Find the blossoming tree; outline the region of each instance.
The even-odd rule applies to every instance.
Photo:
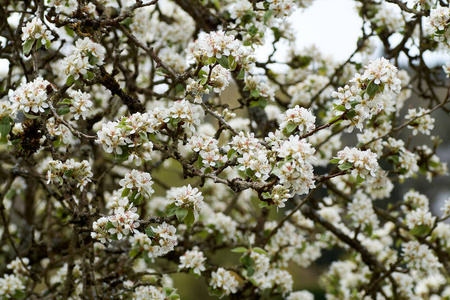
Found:
[[[211,295],[233,299],[314,299],[311,291],[295,289],[301,279],[291,276],[296,269],[307,269],[325,253],[339,253],[322,274],[321,285],[328,299],[450,299],[450,223],[450,199],[444,202],[440,212],[431,212],[428,196],[413,189],[398,198],[392,189],[417,177],[432,181],[434,177],[447,174],[447,166],[436,154],[441,140],[433,134],[435,112],[449,113],[450,87],[442,74],[450,74],[450,64],[433,67],[424,58],[435,50],[448,55],[450,48],[450,9],[446,0],[355,0],[363,25],[354,53],[343,63],[324,56],[316,48],[296,49],[294,29],[288,18],[294,10],[307,8],[313,0],[30,0],[1,2],[1,60],[9,64],[0,76],[0,241],[0,298],[12,299],[179,299],[172,277],[181,272],[205,283]],[[257,60],[255,54],[267,43],[274,49],[265,59]],[[372,56],[377,42],[385,51],[382,57]],[[409,69],[400,70],[399,61]],[[286,53],[279,61],[278,51]]]

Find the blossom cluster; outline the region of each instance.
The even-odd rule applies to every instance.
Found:
[[[396,111],[396,95],[400,93],[401,89],[401,82],[398,76],[398,71],[396,67],[384,58],[380,58],[371,62],[365,67],[365,71],[362,75],[358,73],[350,80],[351,86],[347,85],[343,88],[338,88],[338,90],[332,93],[332,97],[337,98],[336,105],[336,114],[339,115],[352,110],[352,114],[346,114],[348,119],[343,122],[346,125],[350,125],[349,130],[353,130],[353,127],[356,127],[362,131],[364,121],[383,112],[388,114]]]
[[[337,153],[337,159],[339,159],[339,164],[341,169],[352,169],[351,174],[356,177],[366,178],[367,175],[374,177],[379,167],[377,159],[377,155],[370,150],[363,151],[356,148],[350,148],[346,146],[345,148]]]
[[[47,180],[47,184],[52,182],[53,183],[57,182],[58,183],[63,184],[64,181],[73,181],[77,184],[76,186],[82,191],[91,180],[93,174],[91,171],[91,164],[86,160],[80,161],[82,162],[77,162],[73,159],[69,159],[64,162],[58,160],[54,160],[49,162],[49,169],[46,174]]]
[[[22,29],[22,39],[24,42],[24,53],[27,54],[29,53],[33,44],[37,41],[36,50],[40,48],[40,45],[45,45],[46,49],[48,49],[53,38],[52,32],[45,27],[40,18],[36,17],[31,20],[32,21],[27,22],[25,26]]]
[[[205,271],[205,268],[204,263],[206,259],[204,256],[203,252],[198,250],[196,247],[195,249],[186,251],[181,257],[180,255],[180,263],[178,267],[180,269],[192,269],[193,273],[199,275],[200,277],[201,273],[201,272]]]
[[[135,192],[134,197],[135,198],[142,196],[150,197],[154,192],[152,186],[153,182],[150,174],[146,172],[140,171],[134,169],[131,171],[126,173],[124,178],[119,181],[119,183],[122,187],[123,191],[122,194],[128,194],[131,190],[131,192]],[[126,190],[129,192],[125,193],[125,191]]]
[[[74,115],[74,120],[78,120],[80,116],[85,120],[89,113],[89,108],[91,108],[93,104],[91,100],[91,96],[87,93],[77,90],[79,91],[71,91],[70,90],[69,95],[71,99],[70,104],[70,110]]]
[[[228,35],[223,31],[219,30],[208,34],[202,33],[196,41],[189,44],[188,48],[186,51],[190,57],[194,58],[198,64],[207,65],[212,64],[218,60],[222,59],[224,57],[231,61],[231,65],[235,64],[235,67],[229,66],[234,70],[237,64],[242,68],[249,70],[253,65],[253,59],[251,56],[251,52],[246,48],[232,35]]]
[[[12,109],[21,111],[27,114],[34,113],[43,113],[45,109],[49,108],[48,97],[49,86],[51,91],[53,89],[53,85],[48,81],[41,77],[37,77],[34,81],[27,83],[21,83],[20,87],[15,91],[10,93],[9,99],[12,105]]]
[[[102,243],[106,243],[106,240],[111,241],[113,239],[121,240],[125,236],[129,235],[131,233],[138,233],[137,229],[140,225],[139,221],[139,216],[136,212],[137,208],[133,206],[133,203],[129,203],[128,199],[124,197],[123,201],[118,202],[120,205],[116,208],[114,210],[113,214],[106,217],[102,217],[95,221],[92,226],[93,230],[91,233],[92,238],[101,241]]]
[[[428,23],[428,28],[430,32],[434,37],[435,41],[444,43],[448,47],[450,47],[449,40],[449,34],[450,34],[449,30],[450,12],[450,8],[446,7],[440,7],[435,9],[431,9],[429,17],[427,19]]]
[[[71,77],[76,80],[81,75],[84,77],[88,78],[90,74],[86,73],[91,70],[96,65],[102,65],[106,51],[100,44],[96,43],[86,36],[84,39],[78,39],[75,44],[74,51],[68,56],[64,58],[61,62],[61,70],[62,74],[68,77]]]
[[[226,295],[232,294],[236,293],[239,283],[234,275],[229,271],[221,267],[215,271],[211,273],[211,280],[210,284],[214,289],[218,289],[224,293]]]

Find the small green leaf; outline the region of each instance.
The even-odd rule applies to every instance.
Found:
[[[122,192],[121,197],[125,197],[129,194],[130,190],[130,189],[125,187]]]
[[[360,184],[364,182],[366,180],[358,174],[356,180],[356,182]]]
[[[129,252],[129,257],[133,257],[137,256],[140,252],[138,249],[134,248]]]
[[[37,39],[36,46],[36,50],[40,49],[42,45],[42,39],[40,38],[41,39]]]
[[[335,164],[339,163],[340,159],[338,158],[336,158],[329,161],[329,162],[333,164]]]
[[[188,213],[184,220],[185,224],[189,226],[191,226],[195,221],[195,216],[193,211],[192,210],[188,210]]]
[[[70,75],[67,79],[66,81],[66,85],[69,86],[71,86],[74,82],[75,80],[73,75]]]
[[[30,119],[37,119],[39,116],[34,115],[26,113],[27,112],[23,112],[26,117]]]
[[[176,212],[176,216],[179,221],[183,221],[186,217],[188,213],[188,209],[182,208],[177,208],[175,214]]]
[[[46,40],[45,47],[47,49],[49,49],[51,45],[51,44],[50,40]]]
[[[268,254],[264,249],[257,247],[252,248],[253,251],[260,254],[268,255]]]
[[[14,299],[24,299],[25,297],[26,296],[24,291],[20,290],[15,290],[15,294],[13,296]]]
[[[228,57],[228,63],[230,71],[234,71],[236,69],[237,65],[235,58],[231,55],[229,56]]]
[[[140,132],[139,135],[143,141],[144,140],[145,142],[149,142],[149,140],[147,136],[146,132]]]
[[[420,225],[410,230],[410,234],[414,235],[415,236],[423,236],[424,234],[428,234],[431,230],[431,228],[429,226],[425,225]]]
[[[175,203],[173,203],[166,206],[166,215],[169,216],[175,215],[176,211],[178,208]]]
[[[107,230],[111,229],[116,227],[111,223],[113,222],[107,222],[105,228],[105,230],[109,231]]]
[[[28,55],[31,51],[33,45],[35,41],[35,39],[27,39],[25,43],[23,45],[23,53],[26,55]]]
[[[239,73],[237,77],[236,78],[236,79],[241,80],[243,80],[245,77],[245,69],[243,68],[241,68]]]
[[[227,154],[227,158],[230,160],[234,158],[236,156],[236,152],[235,150],[231,148],[228,152]]]
[[[70,105],[72,103],[71,99],[66,98],[61,101],[56,104],[60,105]]]
[[[127,17],[126,19],[120,22],[121,25],[128,26],[132,23],[132,19],[131,17]]]
[[[236,247],[237,248],[233,248],[231,251],[231,252],[236,253],[244,253],[248,252],[248,249],[244,247]]]
[[[221,66],[227,69],[229,69],[230,68],[229,61],[228,57],[224,56],[221,56],[221,57],[217,59],[217,60]]]
[[[256,26],[252,25],[248,30],[248,32],[252,37],[255,36],[258,32],[258,28]]]
[[[263,109],[267,106],[268,102],[267,104],[267,99],[265,98],[259,98],[258,103],[259,107],[263,108]]]
[[[8,116],[4,116],[1,121],[0,124],[0,134],[2,137],[6,137],[9,133],[10,132],[12,127],[11,126],[10,118]]]
[[[270,208],[269,204],[268,203],[263,201],[264,202],[261,202],[257,205],[261,208]]]
[[[150,237],[150,238],[155,236],[155,232],[153,231],[151,226],[148,226],[145,230],[146,235],[149,237]]]
[[[289,123],[291,122],[287,123],[286,128],[286,130],[289,134],[293,132],[297,129],[298,125],[297,124],[291,123]]]
[[[368,96],[372,97],[376,94],[379,89],[379,85],[376,84],[372,81],[371,81],[368,86],[366,90],[366,92],[370,95]]]
[[[347,170],[353,167],[353,164],[350,162],[345,162],[343,163],[338,166],[340,170]]]
[[[59,108],[58,111],[58,115],[61,115],[59,116],[67,114],[70,112],[70,107],[66,106],[66,107]]]
[[[273,10],[267,10],[264,15],[264,21],[267,22],[269,20],[273,13]]]
[[[177,94],[181,94],[185,92],[185,89],[183,85],[179,83],[175,86],[175,90]]]
[[[258,90],[252,90],[251,93],[251,97],[255,98],[259,98],[260,94]]]
[[[345,110],[346,112],[346,110],[345,106],[341,105],[337,105],[335,108],[336,110],[344,112]]]

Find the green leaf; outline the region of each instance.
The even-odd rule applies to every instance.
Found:
[[[269,204],[268,203],[263,201],[264,202],[261,202],[257,205],[261,208],[270,208]]]
[[[348,119],[352,119],[356,116],[356,112],[355,110],[351,110],[347,112],[346,115]]]
[[[260,254],[268,255],[268,254],[264,249],[257,247],[252,248],[253,251]]]
[[[132,23],[132,19],[131,17],[127,17],[126,19],[120,22],[121,25],[128,26]]]
[[[346,112],[346,110],[345,106],[341,105],[337,105],[335,108],[336,110],[344,112],[345,110]]]
[[[259,106],[259,105],[258,101],[251,101],[250,103],[250,107],[252,107]]]
[[[177,94],[181,94],[185,92],[185,89],[183,85],[179,83],[175,86],[175,90]]]
[[[364,182],[366,180],[358,174],[356,180],[356,182],[360,184]]]
[[[230,68],[229,61],[228,57],[222,55],[221,57],[217,59],[217,60],[221,66],[227,69],[229,69]]]
[[[243,68],[241,68],[239,73],[237,77],[236,78],[236,79],[241,80],[243,80],[245,77],[245,69]]]
[[[293,123],[289,123],[291,122],[287,123],[286,127],[286,131],[289,133],[291,133],[295,131],[297,129],[298,125]]]
[[[40,38],[41,39],[37,39],[36,45],[36,49],[37,51],[40,47],[41,49],[42,43],[42,39]]]
[[[10,118],[8,116],[4,116],[1,121],[0,124],[0,134],[2,137],[6,137],[9,133],[10,132],[12,127],[11,126]]]
[[[15,290],[15,294],[13,296],[14,299],[24,299],[25,297],[26,296],[24,291],[20,290]]]
[[[240,260],[241,260],[242,264],[246,267],[252,267],[254,266],[254,262],[252,258],[248,255],[243,255],[245,256],[242,256]]]
[[[258,90],[252,90],[251,93],[251,97],[255,98],[259,98],[260,94]]]
[[[61,115],[59,116],[67,114],[70,112],[70,107],[66,106],[66,107],[59,108],[58,111],[58,115]]]
[[[34,115],[26,113],[27,112],[23,112],[26,117],[30,119],[37,119],[39,116]]]
[[[230,71],[234,71],[236,69],[237,65],[235,58],[231,55],[229,56],[228,57],[228,62]]]
[[[149,142],[149,140],[147,136],[146,132],[140,132],[139,135],[143,141],[144,140],[145,142]]]
[[[259,107],[261,107],[263,109],[267,106],[268,102],[267,104],[267,99],[265,98],[259,98],[258,103]]]
[[[166,206],[166,214],[167,216],[171,216],[175,215],[176,211],[178,208],[175,203],[173,203]]]
[[[27,39],[27,40],[23,45],[23,53],[26,55],[28,55],[31,51],[33,45],[35,41],[35,39]]]
[[[273,13],[273,10],[267,10],[264,15],[264,21],[267,22],[269,20]]]
[[[130,189],[125,187],[123,190],[122,195],[121,193],[121,197],[125,197],[129,194],[130,190]]]
[[[111,223],[113,222],[107,222],[105,228],[105,230],[109,231],[107,230],[111,229],[116,227]]]
[[[339,163],[340,159],[338,158],[336,158],[329,161],[329,162],[333,164]]]
[[[252,37],[255,36],[258,32],[258,28],[256,26],[252,25],[248,30],[248,32]]]
[[[75,80],[73,75],[70,75],[66,80],[66,84],[67,86],[71,86],[74,82]]]
[[[149,237],[150,237],[150,238],[155,236],[155,232],[153,231],[151,226],[148,226],[145,230],[146,235]]]
[[[90,80],[94,78],[95,77],[94,73],[93,73],[90,71],[86,71],[86,72],[83,76],[84,79],[86,79]]]
[[[134,248],[129,252],[129,257],[133,257],[137,256],[140,252],[138,249]]]
[[[410,230],[410,234],[414,235],[415,236],[423,236],[424,234],[428,234],[431,230],[431,228],[429,226],[425,225],[420,225]]]
[[[366,92],[370,95],[368,96],[372,97],[376,94],[379,89],[379,85],[376,84],[372,81],[371,81],[368,86],[366,90]]]
[[[234,158],[236,156],[236,152],[235,150],[231,148],[228,152],[227,154],[227,158],[230,160]]]
[[[340,170],[347,170],[353,167],[353,164],[350,162],[345,162],[343,163],[338,166]]]
[[[237,248],[233,248],[231,251],[231,252],[236,253],[244,253],[248,252],[248,249],[244,247],[236,247]]]
[[[179,221],[183,221],[186,217],[188,213],[188,209],[182,208],[178,208],[177,210],[176,208],[175,214],[176,212],[176,216]]]
[[[49,49],[51,45],[51,44],[50,40],[46,40],[45,47],[47,49]]]
[[[61,101],[56,104],[60,105],[70,105],[72,103],[71,99],[66,98]]]
[[[185,224],[189,226],[191,226],[195,221],[195,216],[193,211],[192,210],[188,210],[188,213],[184,220]]]

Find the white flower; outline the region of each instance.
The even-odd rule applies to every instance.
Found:
[[[210,286],[215,289],[219,289],[226,295],[233,294],[237,292],[237,289],[239,285],[239,283],[231,272],[224,269],[224,268],[220,267],[216,271],[211,273],[211,277]]]
[[[93,175],[89,161],[85,160],[77,162],[73,159],[69,159],[64,162],[58,160],[54,160],[49,162],[49,169],[47,172],[47,184],[56,182],[62,184],[58,179],[61,178],[61,179],[72,180],[76,182],[81,191],[83,191],[84,187],[90,182]]]
[[[417,241],[410,241],[403,244],[402,249],[405,261],[407,262],[407,264],[411,269],[423,272],[427,274],[431,274],[436,273],[441,266],[441,264],[436,256],[432,251],[427,245],[421,244]]]
[[[72,99],[70,106],[70,111],[75,114],[74,115],[75,120],[78,120],[80,116],[84,119],[88,116],[89,110],[89,109],[93,104],[94,103],[90,100],[91,96],[87,93],[77,90],[79,91],[71,91],[70,90],[69,95]]]
[[[53,37],[51,31],[46,28],[42,22],[37,16],[30,21],[29,22],[28,21],[24,27],[22,27],[22,39],[24,42],[30,39],[34,39],[36,40],[41,39],[43,40],[42,44],[46,44],[44,43],[49,42]]]
[[[8,275],[9,274],[4,274],[3,278],[0,278],[0,296],[3,296],[7,298],[5,299],[12,298],[16,293],[16,291],[24,291],[25,287],[19,277],[14,274]]]
[[[194,250],[189,250],[184,253],[180,258],[180,263],[178,267],[180,269],[193,269],[193,273],[201,276],[201,272],[206,270],[205,269],[204,262],[206,259],[203,254],[203,252],[198,250],[199,249],[192,249]]]
[[[280,130],[284,130],[285,128],[288,130],[288,134],[298,130],[300,134],[308,133],[315,129],[315,116],[307,109],[300,107],[297,104],[295,107],[286,111],[282,116],[282,121],[280,125]],[[292,125],[293,129],[288,127]]]
[[[25,83],[21,83],[20,87],[16,91],[11,94],[9,98],[12,103],[13,110],[19,110],[28,113],[32,112],[35,113],[44,112],[49,106],[47,100],[48,96],[47,92],[47,88],[49,85],[53,87],[49,81],[45,80],[41,77],[37,77],[34,81],[24,84]]]
[[[154,286],[139,286],[135,288],[133,295],[133,299],[136,300],[146,300],[150,299],[155,300],[164,300],[166,299],[165,294],[156,287]]]
[[[357,176],[364,178],[368,175],[374,177],[379,167],[377,159],[377,155],[369,150],[362,151],[356,148],[345,147],[345,148],[337,153],[337,157],[340,161],[339,162],[340,165],[344,163],[352,163],[352,175],[356,177]]]
[[[420,107],[418,112],[414,107],[414,109],[410,109],[409,108],[408,113],[405,117],[405,119],[410,120],[415,120],[408,124],[408,128],[413,130],[412,134],[416,136],[418,132],[420,132],[426,135],[430,135],[430,131],[433,130],[434,126],[435,119],[430,116],[429,114],[429,110]]]
[[[153,183],[151,175],[149,173],[133,169],[133,170],[125,174],[125,178],[121,179],[119,182],[123,189],[127,188],[133,192],[136,191],[137,193],[135,196],[135,198],[139,197],[141,194],[145,195],[149,198],[154,192],[152,185]]]
[[[196,188],[192,188],[190,184],[190,185],[177,188],[171,188],[167,193],[167,197],[169,200],[174,202],[176,206],[186,208],[193,210],[196,215],[201,209],[203,205],[203,197],[201,192]]]

